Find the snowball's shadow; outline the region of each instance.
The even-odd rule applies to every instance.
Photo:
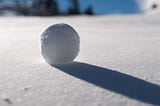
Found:
[[[65,65],[59,65],[53,66],[63,71],[64,72],[69,74],[75,77],[83,80],[93,84],[95,85],[111,91],[127,96],[130,98],[134,99],[148,103],[156,105],[160,105],[160,86],[143,80],[132,76],[115,71],[100,67],[88,64],[76,62],[73,63]]]

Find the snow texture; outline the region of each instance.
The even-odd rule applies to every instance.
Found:
[[[41,38],[41,51],[43,56],[47,63],[52,64],[50,65],[61,64],[71,63],[75,58],[78,55],[79,51],[79,45],[80,41],[78,33],[70,26],[66,24],[62,23],[61,24],[57,24],[50,26],[42,33]]]
[[[156,13],[151,15],[145,14],[136,15],[92,16],[94,17],[86,16],[60,17],[50,17],[46,18],[38,17],[1,17],[0,20],[0,106],[75,106],[141,106],[160,105],[160,30],[160,13]],[[60,22],[67,23],[75,28],[79,34],[81,41],[80,52],[74,62],[66,65],[51,66],[44,62],[43,56],[41,56],[39,35],[43,28],[49,24],[60,23]]]

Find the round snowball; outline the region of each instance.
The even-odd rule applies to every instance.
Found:
[[[49,26],[41,35],[41,51],[42,55],[46,62],[52,65],[61,64],[65,64],[70,63],[75,59],[79,52],[79,45],[80,41],[78,33],[69,25],[62,23],[58,24],[57,24]]]

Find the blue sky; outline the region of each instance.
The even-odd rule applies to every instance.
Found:
[[[79,0],[81,8],[81,11],[85,11],[83,10],[85,9],[90,5],[92,5],[95,13],[98,14],[105,14],[120,13],[134,13],[139,12],[139,7],[136,1],[137,0]],[[68,1],[70,0],[57,0],[59,3],[61,10],[65,11],[69,5],[70,5]]]
[[[135,13],[139,12],[139,7],[136,1],[137,0],[79,0],[81,9],[81,11],[83,11],[90,5],[92,5],[94,12],[94,13],[99,14],[112,14],[116,13],[114,14],[119,13]],[[70,6],[69,1],[70,0],[57,0],[61,11],[66,11],[69,6]],[[14,1],[12,0],[3,0],[6,1]],[[31,1],[29,0],[22,0],[25,1]]]

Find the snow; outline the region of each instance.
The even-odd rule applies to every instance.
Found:
[[[41,36],[41,52],[43,56],[47,63],[52,64],[50,65],[61,64],[65,64],[73,62],[74,58],[75,59],[79,52],[79,46],[80,41],[78,33],[74,30],[71,26],[64,23],[59,23],[61,24],[55,24],[50,26],[46,29],[43,32]]]
[[[138,3],[141,10],[142,11],[146,12],[149,13],[147,12],[152,13],[156,11],[160,11],[159,7],[160,5],[160,1],[158,0],[137,0]],[[153,10],[152,6],[154,5],[158,5],[156,6],[159,8],[154,11]]]
[[[11,105],[16,106],[67,106],[104,106],[108,105],[133,106],[142,105],[140,106],[160,105],[159,97],[160,99],[160,52],[160,35],[159,37],[160,29],[160,15],[158,12],[153,15],[149,14],[132,15],[96,16],[91,17],[87,16],[59,17],[50,17],[46,18],[38,17],[1,17],[0,20],[0,91],[0,106],[7,106]],[[73,26],[79,34],[81,41],[80,52],[74,63],[61,66],[51,66],[44,61],[40,51],[40,36],[42,29],[49,25],[55,24],[56,23],[67,23]]]

